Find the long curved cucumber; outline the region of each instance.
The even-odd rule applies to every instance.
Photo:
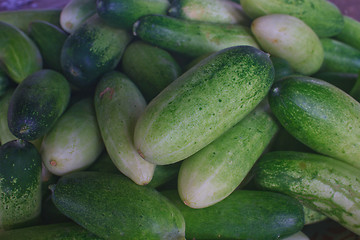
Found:
[[[266,96],[274,79],[274,69],[271,61],[266,53],[254,47],[248,46],[238,46],[222,50],[206,58],[175,80],[147,105],[145,111],[136,122],[134,137],[135,146],[144,159],[159,165],[164,165],[181,161],[203,148],[233,126],[254,109]]]
[[[140,185],[148,184],[151,180],[154,173],[155,165],[144,160],[138,153],[133,143],[133,138],[135,123],[144,110],[146,105],[145,99],[132,81],[126,76],[120,72],[112,71],[102,77],[96,87],[94,100],[95,104],[96,115],[100,130],[107,152],[117,168],[136,183]]]

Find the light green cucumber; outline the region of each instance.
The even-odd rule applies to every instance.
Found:
[[[96,87],[94,100],[95,104],[96,115],[102,137],[107,151],[110,157],[118,169],[125,175],[131,179],[136,183],[140,185],[147,185],[151,180],[154,173],[155,165],[144,160],[138,153],[133,143],[133,138],[135,123],[144,110],[146,105],[145,99],[132,81],[125,75],[119,72],[113,71],[104,75],[100,80]]]
[[[359,178],[360,170],[346,163],[336,159],[317,154],[288,151],[268,152],[259,160],[254,168],[254,182],[262,189],[279,192],[296,198],[306,206],[322,213],[356,234],[360,234],[360,180]]]
[[[218,51],[229,47],[241,45],[249,45],[258,48],[260,48],[253,36],[249,28],[245,26],[230,24],[219,24],[195,21],[191,20],[183,19],[160,15],[146,15],[148,16],[141,17],[134,25],[133,31],[136,36],[143,40],[159,47],[193,57],[197,57],[206,54]]]
[[[285,78],[281,81],[275,82],[269,93],[269,103],[272,111],[283,127],[293,136],[301,142],[315,151],[344,161],[360,169],[360,103],[358,102],[349,95],[333,85],[325,81],[307,76],[294,75]]]
[[[170,16],[180,18],[201,21],[206,22],[221,23],[236,24],[249,25],[250,19],[243,11],[239,3],[229,0],[175,0],[171,2],[171,4],[168,13]]]
[[[318,211],[308,207],[304,206],[304,215],[305,225],[309,225],[312,224],[328,219],[328,217],[327,216],[323,214]]]
[[[218,138],[208,145],[182,162],[178,177],[178,190],[180,197],[185,204],[192,208],[202,208],[210,206],[221,201],[230,195],[240,184],[268,145],[278,129],[277,123],[273,117],[263,109],[265,108],[260,106]]]
[[[299,1],[279,0],[239,0],[244,12],[254,19],[262,16],[274,14],[287,14],[299,18],[314,30],[319,37],[329,37],[334,36],[340,33],[344,26],[344,18],[339,8],[331,2],[326,0],[303,0]]]
[[[134,137],[135,147],[146,160],[159,165],[164,165],[181,161],[203,148],[233,126],[253,110],[266,96],[274,80],[274,69],[271,61],[266,53],[254,47],[248,46],[237,46],[225,49],[209,56],[183,74],[173,82],[148,104],[144,112],[136,123]]]
[[[94,14],[96,13],[96,1],[92,0],[71,0],[67,2],[67,3],[61,11],[59,18],[60,26],[61,24],[62,29],[68,33],[70,33],[74,32],[77,27],[83,23],[86,19],[90,17]]]
[[[34,42],[22,31],[16,27],[7,23],[0,21],[0,68],[13,80],[17,83],[21,82],[28,76],[37,71],[42,69],[43,63],[42,57],[40,52],[38,48]]]
[[[85,98],[75,103],[69,108],[64,113],[57,121],[50,131],[44,136],[42,143],[40,152],[42,157],[43,163],[50,172],[56,175],[61,176],[70,172],[77,171],[84,169],[91,165],[103,151],[104,147],[97,122],[95,111],[92,98]]]
[[[360,40],[359,42],[360,36],[360,22],[357,20],[353,18],[348,16],[344,16],[344,26],[342,30],[339,34],[335,36],[335,39],[339,40],[347,44],[360,50]]]
[[[320,40],[313,30],[298,18],[289,15],[281,14],[271,14],[273,15],[268,15],[257,18],[252,22],[251,27],[252,32],[262,48],[263,49],[272,55],[283,58],[289,62],[294,71],[306,75],[313,74],[319,70],[324,60],[324,51]]]

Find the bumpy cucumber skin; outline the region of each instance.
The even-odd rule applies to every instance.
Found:
[[[247,45],[260,48],[253,36],[249,28],[241,25],[225,24],[217,24],[180,19],[167,16],[157,15],[146,15],[148,16],[141,17],[134,25],[133,31],[136,36],[145,41],[165,49],[184,54],[193,57],[195,57],[214,52],[233,46],[243,45]]]
[[[351,17],[347,16],[344,15],[344,26],[342,30],[339,34],[335,36],[335,39],[339,40],[343,42],[360,50],[360,41],[359,43],[360,35],[360,22]]]
[[[177,240],[184,239],[185,233],[185,223],[180,211],[166,198],[154,189],[137,185],[129,179],[122,175],[96,172],[77,172],[68,174],[60,178],[53,190],[52,198],[55,205],[61,212],[88,230],[101,237],[108,239],[130,239],[169,240],[173,239]]]
[[[73,222],[67,222],[65,223],[61,223],[41,225],[34,226],[25,228],[17,229],[1,232],[0,233],[0,238],[3,240],[23,240],[26,235],[26,240],[101,240],[102,238],[96,236],[88,231],[77,224]]]
[[[21,140],[14,140],[4,144],[0,148],[0,216],[0,230],[7,230],[35,224],[40,214],[41,206],[41,157],[36,148],[31,143]]]
[[[266,96],[274,79],[274,68],[267,54],[251,46],[239,46],[226,49],[210,56],[199,63],[175,80],[147,105],[145,111],[140,117],[135,126],[134,142],[136,147],[145,159],[156,164],[163,165],[177,162],[186,158],[198,151],[214,140],[238,122],[254,109]]]
[[[285,129],[292,135],[300,141],[315,151],[347,162],[360,169],[360,103],[338,88],[322,80],[306,76],[294,75],[285,78],[281,81],[275,82],[269,93],[269,103],[272,111]]]
[[[264,240],[279,239],[279,237],[285,237],[295,233],[301,230],[304,224],[304,215],[302,205],[295,199],[282,194],[264,191],[237,190],[220,202],[212,206],[201,209],[192,209],[185,205],[181,200],[176,190],[169,190],[160,192],[170,200],[181,212],[184,217],[186,224],[186,239],[253,239]]]
[[[0,22],[0,61],[1,69],[12,79],[17,83],[21,82],[28,76],[39,70],[43,68],[43,62],[41,54],[38,48],[32,40],[22,31],[14,26],[4,22]]]
[[[254,181],[260,188],[283,193],[294,197],[298,199],[306,206],[318,211],[339,223],[356,234],[360,234],[360,180],[359,178],[360,170],[348,164],[335,159],[318,154],[284,151],[266,153],[256,165],[254,169]]]
[[[88,19],[67,38],[63,46],[60,60],[62,69],[69,82],[81,89],[87,88],[93,86],[97,83],[99,77],[103,74],[114,69],[120,61],[125,48],[132,38],[132,37],[129,33],[122,29],[117,29],[109,26],[102,21],[97,14],[96,14]]]
[[[84,169],[92,164],[102,152],[104,147],[97,121],[92,98],[85,98],[77,102],[67,109],[61,117],[57,121],[50,131],[45,135],[42,142],[40,151],[45,167],[52,173],[59,176],[66,174],[73,171],[78,171]]]
[[[181,200],[188,206],[194,208],[202,208],[210,206],[222,200],[232,193],[237,188],[247,175],[249,171],[268,145],[278,129],[278,124],[274,118],[261,106],[249,114],[241,121],[208,145],[182,162],[178,177],[178,190]]]
[[[273,14],[284,14],[291,15],[300,19],[303,21],[313,29],[319,37],[329,37],[334,36],[340,33],[344,26],[344,19],[340,10],[332,3],[326,0],[305,0],[299,1],[277,0],[240,0],[240,3],[246,13],[253,19],[262,16]]]
[[[133,82],[125,75],[115,70],[104,75],[100,80],[96,87],[94,100],[96,115],[101,135],[108,153],[117,168],[136,183],[140,185],[147,185],[151,180],[154,173],[155,165],[144,160],[139,154],[133,143],[133,138],[135,123],[146,107],[146,103],[144,98]]]
[[[51,128],[65,110],[69,102],[70,96],[70,87],[68,82],[63,75],[55,71],[47,69],[38,71],[28,77],[20,84],[16,88],[10,100],[8,111],[8,125],[10,130],[13,135],[21,139],[28,140],[35,140],[45,135]]]

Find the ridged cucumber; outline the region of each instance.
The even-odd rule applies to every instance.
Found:
[[[44,165],[52,173],[59,176],[75,171],[83,170],[92,164],[102,152],[104,147],[97,121],[92,98],[85,98],[75,103],[66,110],[51,129],[44,137],[42,142],[40,151]]]
[[[188,206],[194,208],[202,208],[210,206],[222,200],[230,195],[240,184],[268,145],[278,129],[277,122],[270,114],[266,112],[263,106],[259,106],[242,120],[208,145],[182,162],[178,177],[178,190],[181,200]]]
[[[254,181],[260,188],[287,194],[298,199],[306,206],[318,211],[339,223],[356,234],[360,234],[360,180],[359,178],[360,170],[344,162],[318,154],[283,151],[266,153],[258,162],[254,169]]]
[[[175,80],[148,104],[144,112],[136,123],[134,139],[135,145],[141,155],[147,160],[156,164],[164,165],[181,161],[203,148],[233,126],[254,109],[266,96],[274,79],[274,69],[271,61],[266,53],[254,47],[248,46],[237,46],[222,50],[210,56],[199,63]]]
[[[13,140],[0,146],[0,230],[7,230],[31,225],[37,223],[39,219],[41,208],[41,199],[42,195],[41,188],[41,157],[34,145],[24,140]]]
[[[138,185],[123,175],[97,172],[77,172],[65,175],[60,178],[56,185],[52,187],[53,193],[52,198],[56,207],[67,216],[91,232],[106,239],[137,239],[160,240],[176,240],[185,239],[185,224],[184,219],[180,211],[166,198],[157,191],[152,188]]]
[[[348,16],[344,16],[344,26],[341,32],[337,35],[334,38],[360,50],[360,43],[358,39],[360,39],[360,22],[357,20],[353,18]]]
[[[295,75],[284,78],[282,81],[275,82],[269,93],[269,103],[273,113],[288,132],[300,141],[315,151],[347,162],[356,167],[360,168],[360,103],[338,88],[322,80],[306,76]]]
[[[150,182],[153,176],[155,165],[144,160],[138,153],[133,143],[133,137],[135,124],[140,115],[144,111],[146,104],[145,100],[140,92],[133,82],[125,75],[119,72],[113,71],[104,75],[100,80],[96,87],[94,100],[95,104],[96,115],[101,135],[108,153],[117,168],[136,183],[140,185],[144,185]]]
[[[208,53],[212,53],[229,47],[241,45],[249,45],[258,48],[259,47],[249,28],[245,26],[229,24],[216,24],[176,18],[162,15],[146,15],[135,22],[133,31],[136,36],[145,41],[165,49],[180,53],[193,57],[201,56]]]

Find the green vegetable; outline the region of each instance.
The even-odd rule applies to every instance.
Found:
[[[347,44],[360,50],[360,44],[359,40],[360,36],[360,22],[357,20],[351,17],[347,16],[344,15],[344,26],[342,30],[339,34],[335,36],[335,39],[339,40]]]

